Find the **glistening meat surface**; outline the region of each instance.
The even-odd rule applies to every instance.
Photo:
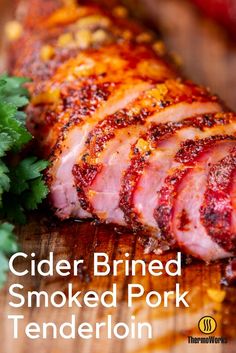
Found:
[[[154,233],[157,226],[153,213],[158,203],[159,193],[166,177],[177,163],[174,158],[180,147],[180,144],[187,139],[198,139],[206,137],[210,135],[218,135],[223,132],[226,134],[235,130],[236,126],[234,122],[225,114],[222,120],[215,118],[215,114],[210,115],[199,116],[178,122],[174,122],[163,124],[157,124],[152,126],[145,135],[141,136],[137,143],[132,146],[132,156],[130,163],[123,178],[121,196],[121,206],[125,213],[127,222],[137,229],[148,229],[153,228]]]
[[[173,247],[179,247],[187,253],[208,261],[235,255],[236,249],[236,211],[235,191],[236,159],[235,155],[236,141],[236,116],[228,110],[221,101],[207,90],[181,78],[164,53],[163,46],[152,34],[128,18],[125,9],[115,8],[108,11],[87,2],[83,5],[57,0],[51,0],[46,10],[42,0],[33,0],[25,4],[25,15],[22,20],[24,28],[23,34],[10,48],[9,67],[12,73],[33,78],[28,86],[32,97],[28,109],[28,127],[38,141],[41,153],[51,161],[45,177],[50,190],[50,202],[55,213],[60,219],[75,218],[94,218],[102,222],[113,223],[130,228],[141,236],[153,239],[151,250],[160,253]],[[22,47],[22,56],[17,54]]]

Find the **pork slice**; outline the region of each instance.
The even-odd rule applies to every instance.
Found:
[[[227,135],[216,135],[208,138],[196,141],[188,140],[182,145],[175,158],[180,165],[173,168],[166,179],[164,185],[160,191],[160,195],[158,205],[154,213],[159,227],[164,234],[169,237],[173,237],[178,246],[194,256],[209,261],[230,256],[231,254],[218,245],[208,234],[201,221],[200,209],[202,204],[207,183],[207,177],[211,166],[226,156],[235,145],[235,137]]]
[[[54,208],[56,209],[56,215],[63,219],[71,217],[83,218],[91,215],[82,209],[79,203],[72,173],[72,168],[81,152],[89,133],[93,127],[99,120],[103,119],[106,115],[111,114],[127,105],[131,101],[137,97],[143,90],[149,87],[149,84],[136,79],[136,84],[134,84],[135,80],[133,79],[128,82],[120,86],[119,90],[115,91],[111,97],[99,108],[97,112],[90,117],[77,124],[72,124],[64,131],[52,157],[52,163],[47,173],[47,177],[50,185],[50,199]]]
[[[212,239],[228,252],[234,251],[236,242],[236,233],[234,220],[235,218],[235,195],[234,191],[236,171],[236,148],[234,148],[228,155],[210,168],[208,177],[206,190],[204,196],[204,200],[200,210],[201,216],[201,220],[209,235]]]

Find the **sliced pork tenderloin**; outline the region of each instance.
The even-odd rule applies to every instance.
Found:
[[[87,141],[80,163],[77,163],[74,167],[75,180],[79,197],[81,201],[81,206],[103,221],[117,223],[121,225],[127,224],[124,218],[123,212],[119,206],[119,202],[122,177],[129,164],[131,146],[139,139],[140,134],[144,133],[152,123],[174,121],[178,122],[187,117],[191,116],[193,111],[200,113],[205,113],[206,111],[215,112],[221,109],[215,98],[208,95],[206,91],[202,90],[191,84],[172,80],[166,82],[148,90],[135,101],[130,104],[124,109],[105,119],[98,124],[91,133]]]
[[[156,124],[152,125],[148,132],[142,136],[132,147],[131,160],[122,180],[121,197],[120,203],[125,215],[127,223],[138,230],[147,231],[153,231],[155,235],[157,226],[153,213],[158,201],[159,196],[159,192],[169,171],[175,163],[174,157],[180,147],[181,143],[187,139],[197,139],[222,134],[235,133],[236,123],[234,115],[230,114],[216,114],[210,114],[202,115],[180,121],[163,124]]]
[[[157,207],[154,214],[158,225],[163,235],[171,238],[176,242],[177,246],[183,249],[187,252],[206,261],[227,257],[233,254],[228,252],[213,239],[209,235],[207,230],[201,222],[200,208],[204,201],[204,192],[206,191],[208,174],[211,167],[229,154],[236,145],[235,135],[218,135],[196,141],[190,140],[185,141],[175,157],[176,162],[181,164],[170,170],[160,191]]]
[[[180,79],[165,55],[165,49],[153,34],[126,18],[126,11],[114,9],[108,12],[97,6],[86,4],[82,6],[70,1],[50,0],[46,9],[44,0],[32,0],[31,5],[25,8],[24,30],[20,39],[11,44],[10,73],[27,76],[33,80],[28,85],[32,97],[28,109],[28,127],[39,143],[42,155],[51,161],[45,177],[50,190],[50,200],[56,215],[62,219],[95,217],[102,221],[116,223],[127,226],[142,235],[151,235],[157,253],[178,245],[185,252],[208,261],[235,254],[236,205],[235,196],[235,114],[221,113],[227,110],[217,97],[211,95],[207,90]]]

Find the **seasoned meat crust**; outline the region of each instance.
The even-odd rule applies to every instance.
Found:
[[[89,1],[82,2],[53,0],[47,1],[47,7],[43,0],[19,0],[23,34],[9,46],[9,69],[12,74],[31,77],[32,81],[28,85],[31,95],[31,101],[27,109],[28,117],[28,127],[37,140],[42,155],[51,161],[45,177],[50,190],[50,202],[55,213],[60,219],[75,218],[85,219],[91,217],[103,222],[118,224],[129,228],[143,236],[153,239],[152,250],[160,253],[172,247],[177,247],[189,254],[207,261],[228,257],[236,254],[236,204],[235,200],[236,152],[236,115],[228,110],[217,96],[211,94],[208,90],[180,77],[166,55],[163,45],[154,34],[128,18],[126,8],[103,9]]]

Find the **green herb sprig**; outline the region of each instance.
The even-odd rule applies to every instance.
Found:
[[[22,149],[32,138],[25,125],[26,115],[22,110],[29,103],[29,94],[24,85],[28,80],[24,78],[14,77],[10,77],[6,75],[1,75],[0,78],[0,213],[2,221],[0,221],[0,286],[5,282],[8,265],[8,256],[18,250],[17,239],[13,232],[14,226],[7,221],[9,221],[22,224],[26,222],[26,212],[29,210],[35,210],[49,192],[43,180],[42,172],[48,165],[47,161],[37,159],[35,156],[29,156],[24,159],[18,159],[18,156]],[[14,157],[19,161],[13,164]]]

